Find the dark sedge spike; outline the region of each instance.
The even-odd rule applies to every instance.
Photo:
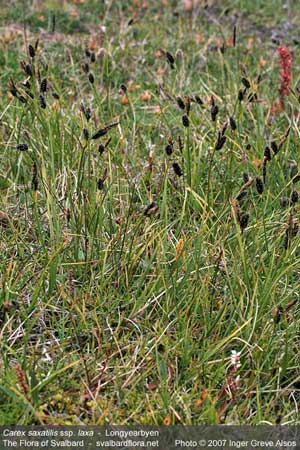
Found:
[[[264,158],[268,161],[270,161],[272,157],[270,148],[267,146],[266,148],[265,146],[264,153]]]
[[[104,152],[105,150],[105,145],[103,144],[99,144],[98,151],[101,156]]]
[[[32,59],[35,57],[35,51],[34,47],[30,44],[29,43],[28,50],[29,54]]]
[[[194,99],[199,105],[203,105],[204,103],[202,99],[199,97],[201,96],[195,95]]]
[[[182,140],[180,136],[178,136],[178,146],[181,153],[183,150],[183,146],[184,148]]]
[[[184,127],[189,127],[189,119],[187,115],[183,115],[182,118],[182,122]]]
[[[91,73],[89,73],[89,77],[88,78],[90,83],[93,84],[94,84],[94,75]]]
[[[46,109],[47,105],[46,106],[46,102],[43,96],[41,95],[39,95],[38,100],[41,108]]]
[[[47,91],[47,80],[45,77],[41,82],[40,86],[40,90],[43,94],[44,93]]]
[[[249,89],[250,87],[250,83],[247,78],[243,77],[241,80],[242,84],[244,85],[245,89]]]
[[[90,50],[87,48],[85,48],[85,53],[86,57],[90,58],[91,54]]]
[[[34,162],[32,168],[32,180],[31,182],[32,188],[35,191],[39,190],[38,189],[38,178],[37,167],[36,162]]]
[[[172,164],[173,168],[175,174],[180,177],[181,175],[182,177],[183,173],[178,163],[176,162],[175,162]]]
[[[247,213],[243,213],[240,217],[240,221],[239,221],[242,232],[248,225],[249,219],[249,214]]]
[[[89,65],[90,64],[86,63],[84,65],[83,63],[82,69],[83,67],[83,71],[87,74],[89,73]]]
[[[94,52],[92,52],[90,56],[90,60],[92,64],[93,63],[96,61],[96,56]]]
[[[167,60],[170,65],[173,70],[174,68],[174,66],[175,60],[171,53],[167,52],[165,52],[165,53]]]
[[[265,185],[266,180],[267,170],[267,160],[268,159],[264,158],[262,168],[262,172],[263,182]]]
[[[227,138],[219,132],[218,135],[217,144],[216,142],[215,150],[221,150],[225,143]]]
[[[23,143],[24,144],[19,144],[16,146],[17,150],[21,151],[25,151],[28,150],[28,145]]]
[[[246,190],[241,192],[236,196],[236,200],[239,202],[240,202],[246,198],[248,194],[248,193]]]
[[[21,103],[26,104],[27,102],[26,98],[23,96],[21,95],[17,97],[18,99]]]
[[[294,190],[293,189],[291,196],[291,203],[293,204],[297,203],[299,199],[299,195],[298,191]]]
[[[219,111],[219,109],[217,105],[213,104],[211,108],[211,118],[213,122],[216,120],[217,115]]]
[[[189,116],[191,105],[191,98],[188,96],[186,96],[186,112],[187,116]]]
[[[92,135],[91,139],[94,140],[99,138],[107,134],[108,130],[105,128],[103,129],[102,129],[98,131],[93,135]]]
[[[89,139],[89,133],[88,129],[84,128],[83,131],[84,139],[87,140]]]
[[[185,104],[181,97],[178,96],[176,99],[178,107],[183,110],[185,109]]]
[[[230,126],[233,131],[237,129],[237,125],[235,119],[231,116],[229,120],[230,120]]]
[[[237,28],[236,30],[236,25],[234,25],[233,30],[233,36],[232,41],[233,39],[233,47],[237,46],[236,45],[236,34]]]
[[[256,183],[256,189],[259,195],[263,194],[264,188],[263,182],[260,177],[256,177],[255,181]]]
[[[292,182],[295,183],[299,181],[300,181],[300,173],[298,173],[293,177]]]
[[[52,95],[54,99],[59,100],[60,96],[55,92],[53,92]]]
[[[52,19],[51,28],[51,32],[54,33],[56,28],[56,15],[54,14],[52,14]]]
[[[274,154],[277,154],[279,150],[279,149],[276,142],[274,141],[272,141],[270,145],[271,145],[271,149],[273,150]]]
[[[166,145],[165,149],[165,153],[169,156],[173,153],[173,144],[170,143]]]
[[[242,90],[241,88],[238,93],[238,99],[241,103],[243,101],[244,97],[244,96],[246,89]]]
[[[99,190],[103,190],[104,186],[104,182],[100,177],[97,181],[97,189]]]
[[[246,184],[248,182],[250,178],[248,173],[247,172],[243,172],[243,179]]]

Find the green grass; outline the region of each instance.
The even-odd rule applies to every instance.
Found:
[[[292,194],[291,160],[300,161],[298,120],[299,48],[295,39],[298,22],[296,1],[284,9],[281,2],[208,2],[187,13],[179,2],[150,2],[148,8],[138,7],[132,2],[83,2],[46,2],[29,3],[12,1],[9,9],[4,3],[0,30],[1,102],[0,125],[0,325],[0,424],[224,424],[299,423],[297,403],[300,389],[299,332],[299,260],[298,203],[283,208],[279,199]],[[292,91],[285,101],[285,109],[276,114],[271,108],[278,99],[280,80],[277,42],[272,42],[273,33],[294,53]],[[268,163],[264,193],[258,194],[254,183],[247,188],[247,196],[237,204],[235,199],[244,183],[244,171],[252,178],[261,177],[264,150],[273,140],[282,146]],[[34,74],[30,77],[32,100],[21,85],[26,78],[19,61],[29,61],[28,46],[40,38],[34,62]],[[191,103],[188,127],[184,127],[176,98],[199,95],[205,104]],[[45,110],[39,105],[39,72],[48,82]],[[27,101],[25,105],[7,92],[10,78]],[[221,150],[215,150],[217,137],[227,121],[226,142]],[[95,132],[114,121],[120,122],[99,139],[90,139]],[[237,99],[245,76],[251,85],[242,103]],[[249,221],[243,233],[236,212],[249,213]],[[240,352],[240,367],[233,368],[230,357],[233,350]],[[211,119],[211,97],[220,108],[215,123]],[[295,232],[286,249],[283,244],[288,224]],[[92,85],[82,67],[87,61],[96,81]],[[237,46],[230,44],[235,16],[237,23]],[[175,58],[174,70],[160,50],[169,51]],[[92,45],[97,60],[91,63],[84,50]],[[91,120],[87,120],[80,105],[91,108]],[[173,140],[173,155],[166,155],[165,146]],[[176,161],[184,175],[177,176],[172,166]],[[234,116],[238,129],[229,127],[229,116]],[[257,91],[257,101],[249,102],[247,95]],[[28,144],[27,151],[17,151],[17,144]],[[111,138],[102,154],[97,149]],[[147,91],[151,97],[144,101],[140,95]],[[119,86],[127,85],[126,96]],[[99,178],[104,189],[97,189]]]

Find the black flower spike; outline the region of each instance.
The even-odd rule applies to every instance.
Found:
[[[270,148],[267,146],[264,151],[264,158],[268,161],[270,161],[272,157]]]
[[[105,149],[105,145],[103,144],[99,144],[98,151],[100,154],[101,155],[104,153]]]
[[[47,91],[47,80],[45,77],[41,82],[40,86],[40,90],[43,94],[44,93]]]
[[[83,67],[83,71],[87,74],[89,73],[89,65],[90,64],[86,63],[84,65],[83,63],[82,69]]]
[[[182,122],[184,127],[189,127],[189,119],[187,115],[183,115],[182,118]]]
[[[107,125],[103,128],[97,131],[97,132],[90,138],[94,140],[99,138],[107,134],[107,132],[111,129],[115,127],[120,123],[118,122],[113,122]]]
[[[218,137],[217,144],[216,142],[215,150],[221,150],[225,143],[227,138],[219,132]]]
[[[169,52],[165,52],[166,57],[168,62],[170,65],[172,69],[174,69],[174,65],[175,61],[173,56]]]
[[[83,131],[84,139],[87,140],[89,139],[89,133],[88,129],[84,128]]]
[[[13,80],[11,79],[10,78],[9,85],[9,92],[15,97],[17,97],[19,92],[15,85]]]
[[[182,177],[183,173],[178,163],[176,162],[175,162],[172,164],[173,168],[175,174],[180,177],[181,175]]]
[[[178,105],[180,109],[184,110],[185,108],[185,104],[181,97],[178,97],[176,98],[177,104]]]
[[[96,56],[94,52],[92,52],[90,56],[90,59],[93,64],[96,60]]]
[[[259,195],[261,195],[263,193],[264,189],[264,187],[262,179],[260,177],[256,177],[256,189]]]
[[[54,99],[59,100],[60,98],[60,96],[55,92],[53,92],[52,95]]]
[[[24,70],[26,75],[31,77],[33,73],[32,70],[32,68],[31,64],[27,64],[24,66]]]
[[[85,50],[85,55],[88,57],[92,56],[91,55],[91,53],[89,49],[87,47]]]
[[[32,168],[32,183],[31,181],[32,189],[35,191],[39,190],[38,189],[38,179],[37,166],[35,162],[34,161]]]
[[[99,178],[97,181],[97,189],[99,190],[103,190],[104,186],[104,182],[102,178]]]
[[[240,226],[242,231],[248,226],[249,218],[249,214],[247,213],[243,213],[240,217]]]
[[[34,48],[30,43],[28,47],[29,54],[32,59],[35,57],[35,50]]]
[[[246,184],[248,182],[250,178],[248,173],[247,172],[243,172],[243,179]]]
[[[249,89],[250,87],[250,83],[247,78],[243,77],[241,80],[242,83],[246,89]]]
[[[298,191],[294,190],[293,189],[291,196],[291,203],[293,204],[297,203],[299,199],[299,195]]]
[[[219,111],[219,109],[217,105],[213,104],[211,108],[211,118],[213,122],[216,120],[217,115]]]
[[[257,98],[257,94],[252,92],[252,94],[251,92],[248,96],[248,100],[249,102],[253,102],[257,100],[258,96]]]
[[[271,149],[273,150],[274,154],[277,154],[279,150],[279,149],[276,142],[274,141],[272,141],[271,144]]]
[[[233,131],[237,129],[237,125],[235,119],[231,116],[229,120],[230,122],[230,126]]]
[[[41,95],[39,95],[38,100],[41,107],[41,108],[45,109],[47,107],[46,102],[43,96]]]
[[[238,99],[241,103],[243,101],[246,88],[245,90],[240,89],[242,90],[239,90],[238,95]]]
[[[94,75],[91,73],[89,73],[89,77],[88,78],[90,83],[93,84],[94,84]]]
[[[236,196],[236,200],[238,200],[240,202],[246,198],[248,194],[246,190],[245,190],[241,192]]]
[[[300,173],[298,173],[293,177],[292,182],[295,183],[299,181],[300,181]]]
[[[26,98],[23,96],[21,95],[17,97],[18,99],[21,103],[26,104],[27,102]]]
[[[28,145],[23,143],[24,144],[19,144],[16,146],[17,150],[21,151],[25,151],[28,150]]]
[[[202,99],[197,95],[194,97],[194,99],[199,105],[203,105],[204,103]]]
[[[173,145],[174,144],[170,143],[166,145],[165,150],[166,153],[169,157],[173,152]]]

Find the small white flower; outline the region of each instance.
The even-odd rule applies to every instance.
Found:
[[[231,353],[231,365],[237,369],[240,367],[241,367],[240,358],[241,352],[238,352],[234,350],[232,350]]]

